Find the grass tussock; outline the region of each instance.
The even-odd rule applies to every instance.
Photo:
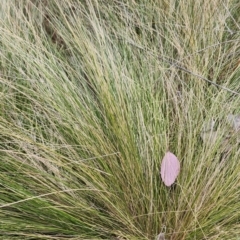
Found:
[[[42,1],[34,0],[4,0],[0,12],[0,217],[1,239],[153,239],[163,231],[167,240],[234,239],[240,238],[240,196],[239,131],[231,129],[227,120],[228,114],[239,114],[240,76],[239,60],[240,52],[240,1],[213,0],[189,1],[144,1],[113,1],[95,0],[91,1],[63,0]],[[160,164],[166,150],[173,152],[181,161],[181,170],[175,185],[168,189],[160,179]],[[216,122],[213,141],[210,136],[202,142],[201,134],[204,128],[213,118]]]

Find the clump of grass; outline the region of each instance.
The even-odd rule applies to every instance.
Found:
[[[238,132],[229,132],[226,115],[239,113],[239,32],[239,1],[187,1],[138,1],[63,1],[9,0],[2,5],[1,15],[0,114],[0,190],[0,236],[4,239],[153,239],[165,228],[165,239],[236,239],[240,234],[239,212],[240,176],[239,155]],[[181,160],[181,171],[175,186],[168,188],[161,182],[159,171],[161,160],[167,150],[172,151]],[[212,119],[218,120],[217,137],[215,141],[201,141],[201,134],[204,124]]]

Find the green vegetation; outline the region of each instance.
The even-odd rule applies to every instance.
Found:
[[[169,240],[240,239],[240,195],[239,132],[228,125],[227,118],[229,114],[240,114],[240,2],[236,0],[203,0],[199,1],[163,0],[94,0],[90,1],[70,0],[10,0],[1,2],[0,19],[0,217],[0,239],[72,239],[106,239],[153,240],[161,232],[165,231],[165,238]],[[163,157],[168,150],[174,153],[181,162],[181,170],[175,185],[169,188],[164,185],[160,177],[160,165]],[[213,118],[216,122],[215,138],[201,139],[202,130]]]

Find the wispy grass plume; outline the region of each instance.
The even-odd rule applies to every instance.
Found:
[[[214,0],[188,1],[144,1],[115,1],[94,0],[90,1],[66,0],[57,1],[23,0],[4,0],[0,12],[0,217],[0,239],[139,239],[152,240],[161,235],[168,240],[233,239],[240,237],[240,200],[239,130],[231,125],[228,116],[238,117],[240,102],[240,57],[240,34],[239,1]],[[181,169],[176,183],[169,188],[160,179],[160,163],[168,150],[174,153],[180,161]]]

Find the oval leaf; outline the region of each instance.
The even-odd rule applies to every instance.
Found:
[[[174,183],[179,173],[180,169],[180,163],[176,156],[172,153],[171,152],[167,152],[164,157],[162,161],[161,168],[161,177],[165,185],[169,187]]]

